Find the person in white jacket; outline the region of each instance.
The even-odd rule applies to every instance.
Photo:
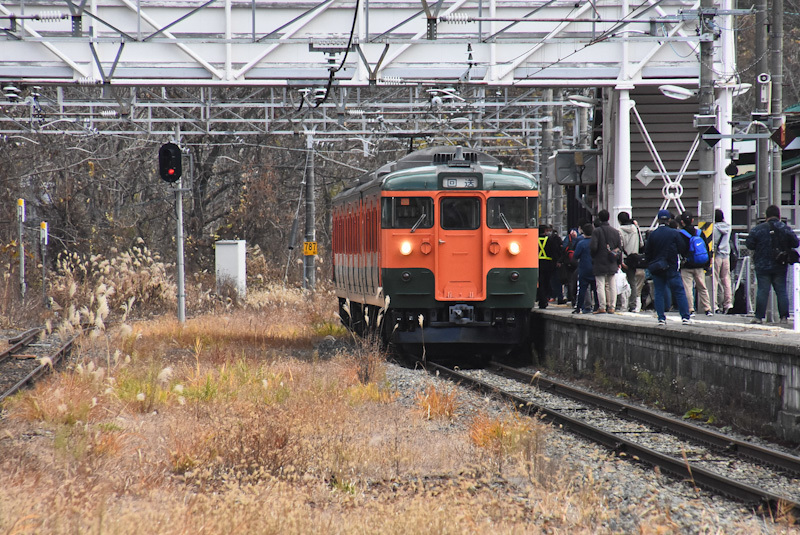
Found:
[[[731,228],[730,224],[724,221],[724,214],[722,210],[716,208],[715,213],[715,221],[713,229],[714,257],[714,265],[713,269],[714,277],[715,301],[715,306],[722,314],[727,314],[732,305],[731,275],[730,268],[730,259],[731,247],[730,243],[731,233]],[[720,297],[722,298],[720,308]]]
[[[638,266],[644,244],[642,234],[636,221],[631,219],[630,215],[623,211],[618,214],[619,229],[622,240],[623,257],[622,268],[627,278],[630,289],[630,301],[635,304],[629,309],[634,312],[640,312],[642,307],[641,294],[646,276],[644,266]],[[622,303],[623,310],[629,310],[627,303]]]

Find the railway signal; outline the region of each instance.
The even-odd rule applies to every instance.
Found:
[[[181,154],[180,148],[175,143],[166,143],[159,148],[159,170],[161,178],[166,181],[171,183],[175,182],[180,178],[182,173]]]

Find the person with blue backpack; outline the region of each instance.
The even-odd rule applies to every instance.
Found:
[[[689,306],[690,316],[695,314],[695,301],[693,297],[693,285],[696,289],[698,304],[707,316],[713,316],[710,297],[705,280],[705,271],[710,267],[710,253],[702,231],[693,225],[693,216],[688,210],[681,214],[679,223],[681,227],[680,232],[686,242],[688,252],[684,255],[680,270],[682,280]]]

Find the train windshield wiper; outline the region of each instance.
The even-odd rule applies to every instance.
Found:
[[[410,231],[412,233],[414,233],[421,223],[425,220],[426,216],[426,213],[422,213],[421,215],[412,227]]]
[[[509,232],[512,232],[512,228],[504,214],[505,213],[500,212],[499,216],[501,220]]]

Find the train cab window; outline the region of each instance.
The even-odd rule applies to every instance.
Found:
[[[386,197],[381,200],[381,224],[382,228],[408,229],[424,228],[431,228],[433,225],[433,200],[429,197]]]
[[[446,197],[441,199],[440,209],[441,223],[441,227],[446,230],[472,230],[477,229],[480,225],[480,199],[473,197]]]
[[[537,199],[534,197],[529,198],[523,197],[494,197],[487,200],[487,226],[494,229],[513,228],[533,228],[537,226]]]

